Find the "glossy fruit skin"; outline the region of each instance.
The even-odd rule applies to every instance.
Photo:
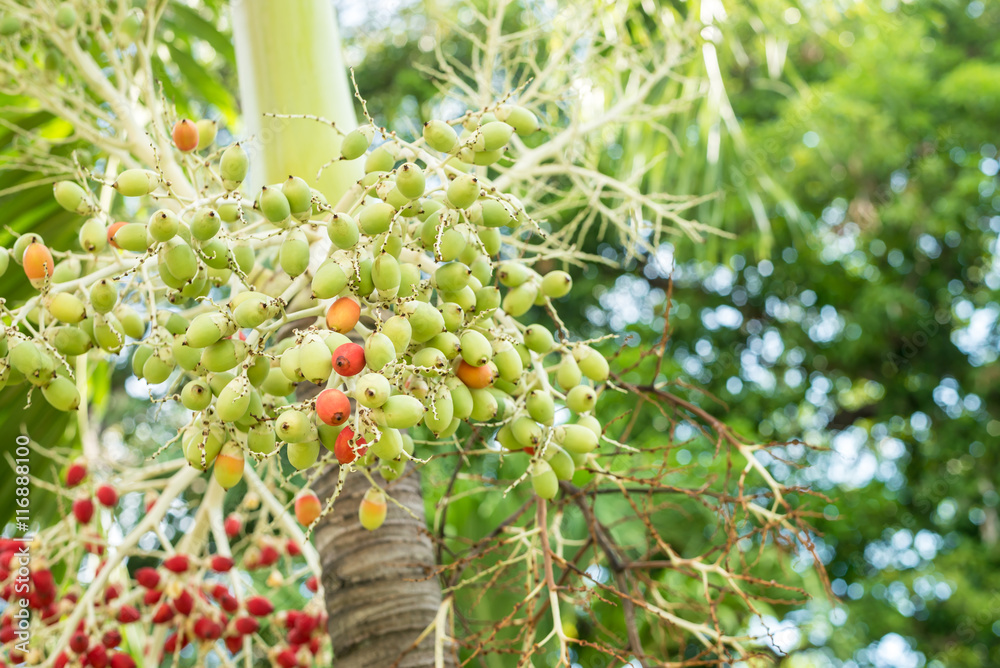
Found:
[[[140,169],[129,169],[120,173],[113,186],[122,196],[129,197],[139,197],[148,195],[154,191],[160,185],[160,176],[155,172],[150,170]]]
[[[299,492],[295,500],[295,515],[298,522],[304,526],[309,526],[318,519],[321,513],[322,509],[320,500],[316,494],[310,490]]]
[[[347,421],[351,414],[351,408],[349,398],[339,389],[328,388],[319,393],[316,399],[316,409],[317,415],[326,425],[336,426],[340,425]]]
[[[286,449],[286,455],[290,464],[297,470],[304,470],[314,465],[318,460],[320,449],[320,445],[317,439],[294,443],[289,443]]]
[[[543,278],[541,284],[541,291],[546,297],[553,298],[559,298],[563,297],[569,293],[572,287],[572,279],[568,273],[560,270],[548,272]]]
[[[341,465],[349,464],[355,461],[359,457],[364,455],[367,451],[366,443],[365,439],[359,436],[355,440],[355,435],[354,430],[350,427],[346,427],[338,434],[335,445],[334,453],[338,461]],[[352,439],[356,441],[356,449],[352,447],[351,443]]]
[[[55,265],[50,251],[46,246],[37,242],[29,244],[24,251],[21,260],[22,265],[26,276],[34,287],[39,288],[53,275]]]
[[[453,127],[444,121],[436,120],[425,122],[423,129],[423,136],[428,145],[434,150],[446,153],[451,152],[455,147],[458,141],[458,136]]]
[[[384,493],[377,488],[371,487],[365,494],[359,507],[359,521],[363,527],[370,531],[378,529],[385,521],[387,514],[387,504]]]
[[[346,274],[339,264],[330,259],[318,268],[313,278],[312,285],[313,294],[316,298],[323,299],[335,297],[339,295],[347,285],[348,280]]]
[[[471,389],[482,389],[490,386],[494,379],[493,371],[489,365],[475,366],[471,365],[463,359],[459,363],[456,369],[456,375],[465,385]]]
[[[218,128],[218,124],[215,120],[207,119],[200,119],[195,123],[198,134],[198,141],[195,150],[202,150],[213,144],[217,136]]]
[[[220,176],[222,177],[224,185],[228,190],[235,190],[247,176],[249,168],[249,160],[246,152],[241,145],[237,143],[232,145],[225,149],[220,160]]]
[[[225,489],[230,489],[241,481],[244,473],[245,460],[242,448],[233,441],[228,441],[222,448],[214,463],[213,470],[213,478]]]
[[[336,333],[346,334],[353,330],[357,324],[359,320],[361,312],[361,306],[356,300],[350,297],[341,297],[333,302],[328,309],[326,316],[327,327]]]
[[[591,387],[584,385],[579,385],[570,389],[566,396],[566,406],[571,410],[577,413],[583,413],[591,411],[596,404],[597,395]]]
[[[479,183],[476,177],[468,174],[464,174],[457,177],[450,183],[447,189],[447,196],[452,205],[460,209],[465,209],[471,206],[475,202],[479,195]]]
[[[189,152],[198,148],[199,142],[199,130],[197,125],[192,121],[188,119],[182,119],[173,126],[171,134],[175,147],[182,152]]]
[[[345,343],[337,348],[333,355],[333,366],[335,371],[340,375],[344,377],[348,377],[356,375],[365,367],[365,351],[360,345],[353,343]]]

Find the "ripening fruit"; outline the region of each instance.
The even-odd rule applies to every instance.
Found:
[[[445,392],[442,394],[436,395],[424,416],[424,424],[436,435],[440,435],[448,430],[454,418],[454,404],[450,392]]]
[[[216,138],[218,130],[218,124],[215,120],[207,119],[200,119],[195,123],[198,135],[198,142],[195,150],[202,150],[213,144]]]
[[[376,172],[388,172],[392,170],[395,163],[394,148],[389,145],[383,144],[369,153],[365,161],[364,170],[367,175]]]
[[[362,231],[369,236],[374,236],[380,234],[389,230],[393,218],[396,212],[395,208],[386,202],[376,201],[364,207],[361,211],[358,217],[358,223]]]
[[[335,260],[328,260],[317,269],[312,281],[312,292],[314,297],[321,299],[325,299],[337,296],[342,292],[347,285],[348,279],[346,274],[340,265]]]
[[[423,172],[420,167],[415,164],[407,162],[397,169],[396,178],[396,187],[403,196],[411,200],[417,199],[424,194],[425,184],[425,177]]]
[[[53,274],[55,265],[49,249],[41,243],[35,242],[29,244],[24,250],[21,261],[26,276],[36,289],[40,289]]]
[[[99,219],[93,218],[88,220],[81,226],[78,238],[81,248],[90,253],[100,253],[106,248],[108,241],[107,231],[103,223]]]
[[[582,379],[582,374],[576,361],[572,355],[567,354],[562,356],[562,359],[557,368],[556,375],[556,379],[561,388],[567,391],[579,385]]]
[[[72,3],[68,2],[62,2],[58,7],[55,14],[55,22],[58,27],[68,31],[75,26],[77,21],[77,13]]]
[[[318,439],[314,438],[310,440],[288,444],[285,451],[289,462],[296,470],[303,470],[312,466],[318,461],[320,450],[320,444]]]
[[[530,392],[526,400],[526,407],[531,418],[536,421],[542,424],[551,426],[553,424],[555,408],[553,398],[550,392],[541,389],[537,389]]]
[[[334,453],[339,463],[345,465],[353,462],[359,457],[364,455],[367,451],[366,442],[364,438],[359,436],[355,439],[355,433],[351,427],[345,427],[338,435],[335,444]]]
[[[528,327],[524,333],[524,340],[525,344],[531,351],[545,355],[551,351],[555,345],[555,341],[551,332],[541,325],[535,324]]]
[[[108,484],[102,484],[95,490],[95,495],[98,500],[103,506],[111,508],[117,504],[119,496],[115,488]]]
[[[172,130],[171,134],[175,147],[182,152],[189,152],[198,148],[199,142],[199,130],[197,125],[192,121],[188,119],[182,119],[175,124]]]
[[[218,484],[225,489],[230,489],[239,483],[242,479],[244,471],[245,461],[243,450],[235,441],[229,441],[223,445],[214,463],[213,470],[213,476]]]
[[[140,169],[128,169],[119,174],[113,186],[122,196],[129,197],[137,197],[149,195],[160,185],[160,176],[155,172],[150,170]]]
[[[281,191],[288,201],[291,212],[293,216],[300,220],[307,220],[312,210],[312,192],[307,183],[299,177],[290,175],[286,181],[281,185]]]
[[[478,179],[474,176],[470,174],[463,174],[452,180],[447,189],[447,197],[449,202],[455,207],[459,209],[465,209],[469,207],[478,199],[480,190]]]
[[[70,324],[75,324],[80,322],[86,317],[86,308],[84,303],[74,295],[69,293],[57,293],[49,296],[45,301],[46,308],[53,317],[62,322]]]
[[[371,531],[378,529],[384,523],[387,513],[387,504],[385,496],[383,492],[377,488],[373,487],[367,490],[363,498],[359,507],[359,520],[363,527]]]
[[[374,371],[379,371],[387,364],[395,360],[397,356],[397,353],[392,340],[386,335],[380,332],[375,332],[370,335],[366,341],[363,351],[363,363],[367,364],[368,368]]]
[[[573,357],[577,361],[580,370],[586,377],[595,382],[600,383],[606,381],[610,372],[608,361],[605,357],[591,347],[584,345],[580,345],[575,348],[573,352]]]
[[[303,490],[296,496],[295,503],[295,515],[298,522],[304,526],[308,526],[314,523],[320,516],[322,509],[320,500],[313,490]]]
[[[538,287],[533,283],[524,283],[509,290],[502,301],[503,310],[509,315],[516,318],[521,316],[528,312],[534,303],[538,293]]]
[[[394,256],[384,251],[376,257],[372,265],[372,281],[380,296],[384,299],[392,299],[398,294],[401,280],[400,264]]]
[[[76,386],[72,381],[65,377],[61,376],[56,376],[46,385],[42,385],[42,393],[47,402],[58,410],[65,412],[76,410],[79,406],[81,398]]]
[[[223,313],[215,312],[199,314],[192,320],[185,335],[185,343],[192,348],[204,348],[235,332],[235,323]]]
[[[499,414],[500,406],[496,396],[487,389],[470,389],[470,393],[472,397],[472,409],[470,415],[472,419],[479,422],[483,422],[491,420]]]
[[[171,239],[177,234],[179,227],[179,220],[175,213],[167,209],[160,209],[151,216],[147,228],[148,234],[154,241],[161,242],[165,242]]]
[[[406,395],[391,396],[380,408],[374,410],[372,415],[376,422],[393,429],[406,429],[416,426],[424,417],[425,408],[418,398]]]
[[[592,430],[586,426],[578,424],[567,424],[555,428],[554,433],[554,439],[564,447],[569,453],[584,454],[589,453],[597,448],[599,443],[599,436]]]
[[[484,199],[479,202],[478,216],[473,216],[473,222],[484,227],[493,229],[511,225],[515,219],[514,214],[509,206],[500,200],[492,199]]]
[[[281,269],[290,276],[295,277],[305,272],[309,263],[309,244],[304,233],[298,229],[294,229],[288,232],[279,249],[279,262]]]
[[[216,410],[219,418],[225,422],[234,422],[238,420],[246,413],[249,408],[251,397],[251,387],[248,379],[244,376],[238,376],[230,381],[219,394],[216,404]]]
[[[331,218],[327,227],[328,235],[333,244],[339,248],[344,250],[353,248],[358,242],[360,238],[360,234],[358,224],[352,217],[345,213],[335,213]]]
[[[146,251],[149,247],[147,227],[142,223],[126,223],[117,228],[112,236],[111,241],[117,248],[128,251],[141,253]]]
[[[501,149],[508,143],[514,131],[513,127],[502,121],[492,121],[481,125],[479,129],[479,136],[476,141],[475,149],[479,151],[493,151]]]
[[[222,447],[224,432],[217,426],[210,427],[206,436],[201,426],[196,426],[185,431],[182,437],[182,448],[186,458],[190,465],[204,471],[212,464]]]
[[[423,129],[423,136],[428,145],[434,150],[446,153],[451,152],[455,147],[458,141],[458,136],[454,128],[446,122],[438,120],[432,120],[425,123]]]
[[[496,366],[499,378],[510,383],[517,383],[523,375],[524,367],[520,356],[515,348],[508,341],[500,340],[495,343],[495,347],[493,355],[493,361]]]
[[[191,236],[201,241],[206,241],[215,237],[221,227],[221,220],[215,210],[208,208],[201,208],[195,215],[190,225]]]
[[[476,366],[470,365],[463,358],[456,369],[456,375],[465,385],[471,389],[480,389],[485,388],[492,384],[494,377],[492,368],[487,364]]]
[[[449,262],[440,265],[435,271],[433,275],[433,281],[434,287],[441,291],[449,293],[454,293],[459,291],[468,286],[471,275],[471,270],[465,265],[459,262]]]
[[[337,333],[345,334],[353,330],[357,324],[360,317],[361,309],[360,304],[354,299],[350,297],[341,297],[332,303],[329,308],[326,315],[326,321],[328,328]]]
[[[276,443],[276,437],[274,431],[269,425],[261,423],[253,426],[247,433],[247,446],[251,453],[266,455],[274,451]]]
[[[54,184],[53,188],[54,196],[58,204],[68,211],[84,215],[92,211],[93,209],[86,191],[76,183],[71,181],[61,181]]]
[[[524,136],[529,135],[540,129],[540,125],[534,113],[523,107],[516,105],[501,105],[497,110],[496,117],[510,125],[519,136]]]
[[[463,360],[470,365],[476,367],[480,367],[488,363],[492,357],[492,346],[489,341],[484,335],[477,331],[471,329],[464,331],[460,338],[461,353]]]
[[[569,390],[566,396],[566,406],[571,410],[577,413],[583,413],[591,411],[594,407],[596,403],[597,395],[593,388],[585,385],[579,385]]]
[[[341,390],[330,388],[320,392],[316,399],[316,409],[317,415],[322,422],[328,425],[335,426],[343,424],[351,416],[351,408],[349,399]]]
[[[391,388],[389,381],[383,375],[376,373],[368,373],[361,377],[357,382],[354,392],[355,399],[363,406],[367,408],[377,408],[386,403],[390,396]]]
[[[181,401],[185,408],[196,412],[204,410],[211,404],[212,394],[208,384],[198,378],[187,383],[182,390],[181,395]]]
[[[442,314],[430,304],[420,301],[406,303],[403,307],[409,314],[409,320],[411,327],[411,338],[414,343],[425,343],[438,334],[446,330]]]
[[[341,145],[341,155],[344,160],[353,160],[363,156],[370,146],[374,136],[374,130],[369,124],[355,129],[345,135],[344,139]]]
[[[537,461],[532,464],[531,476],[532,486],[536,494],[543,499],[550,500],[554,498],[558,492],[558,478],[549,463],[545,461]]]
[[[412,329],[408,319],[400,315],[395,315],[386,320],[381,329],[381,333],[388,337],[397,353],[402,353],[408,348],[412,335]]]
[[[295,443],[302,442],[308,439],[310,435],[310,421],[306,414],[297,410],[292,409],[281,412],[276,419],[274,424],[275,434],[279,439],[288,443]]]
[[[536,447],[540,445],[544,438],[544,430],[532,418],[525,416],[520,416],[510,423],[511,432],[515,439],[520,443],[522,447]]]
[[[224,187],[228,190],[235,190],[247,176],[249,168],[249,160],[246,152],[240,144],[236,143],[226,148],[221,157],[220,162],[220,175],[223,180]]]
[[[569,274],[561,270],[558,270],[547,273],[543,278],[541,282],[541,291],[544,296],[550,298],[560,298],[568,294],[572,287],[572,280]]]

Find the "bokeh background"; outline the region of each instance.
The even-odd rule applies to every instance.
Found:
[[[610,240],[585,239],[585,250],[625,262],[626,274],[595,266],[577,281],[566,324],[581,335],[618,334],[618,341],[605,347],[626,365],[659,337],[668,309],[672,332],[663,373],[702,387],[701,405],[755,441],[803,441],[777,450],[767,463],[777,480],[811,486],[827,495],[814,536],[836,599],[826,596],[807,553],[790,561],[814,597],[805,607],[772,609],[749,627],[783,666],[872,666],[902,668],[1000,665],[1000,541],[998,454],[1000,439],[1000,305],[998,154],[1000,110],[1000,4],[978,0],[694,3],[626,0],[608,5],[635,16],[627,40],[653,47],[672,36],[657,29],[664,12],[704,25],[696,37],[711,47],[723,86],[669,119],[602,136],[601,168],[620,175],[639,159],[662,158],[642,179],[642,188],[680,194],[719,193],[693,214],[728,233],[698,245],[680,237],[628,257]],[[433,48],[461,57],[472,9],[450,1],[358,3],[336,2],[349,61],[375,120],[394,129],[418,128],[425,118],[449,114],[421,67],[433,64]],[[240,133],[236,75],[224,2],[173,2],[165,18],[162,82],[181,113],[219,117],[235,135]],[[4,114],[3,223],[19,233],[34,229],[56,244],[76,237],[44,188],[21,190],[16,126],[31,128],[48,122],[57,138],[60,124],[30,111]],[[156,417],[140,400],[109,394],[112,384],[126,385],[127,364],[108,369],[109,386],[96,388],[112,448],[150,449],[158,439]],[[7,435],[28,419],[40,441],[66,427],[35,406],[26,414],[8,393],[0,397],[0,423]],[[711,452],[693,444],[670,449],[671,464],[695,477],[712,471]],[[452,534],[481,532],[482,512],[472,504],[453,507],[447,520]],[[509,29],[551,10],[546,3],[526,1],[507,6]],[[664,426],[653,420],[633,430],[633,446],[655,445]],[[691,59],[679,74],[704,79],[712,73],[708,56]],[[620,397],[605,403],[606,418],[628,411],[629,398]],[[13,297],[26,288],[7,273],[0,294]],[[696,434],[682,423],[673,436],[680,442]],[[677,548],[700,537],[676,531]],[[68,152],[75,146],[55,141],[51,150]],[[666,129],[675,135],[682,150],[672,149]]]

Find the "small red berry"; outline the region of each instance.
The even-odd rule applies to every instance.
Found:
[[[194,600],[190,592],[185,589],[173,601],[174,607],[177,612],[183,616],[187,616],[191,614],[194,606]]]
[[[359,436],[355,439],[356,445],[352,446],[351,441],[355,436],[353,429],[349,427],[345,427],[338,435],[335,442],[334,453],[338,461],[342,465],[351,463],[356,460],[359,456],[363,456],[367,450],[365,439]]]
[[[129,655],[122,653],[115,653],[110,660],[110,668],[136,668],[136,663]]]
[[[361,372],[365,365],[365,356],[363,347],[355,343],[349,342],[341,345],[335,349],[332,358],[334,368],[339,375],[346,377],[354,376]]]
[[[183,152],[190,152],[197,148],[199,141],[199,134],[197,126],[194,122],[188,119],[182,119],[175,124],[172,130],[172,138],[177,149]]]
[[[318,578],[314,575],[308,578],[305,583],[306,588],[310,591],[314,593],[318,592]]]
[[[318,519],[322,511],[322,507],[319,497],[311,490],[304,490],[296,497],[295,504],[295,515],[298,522],[304,526],[308,526]]]
[[[335,426],[343,424],[351,416],[351,409],[350,402],[346,395],[341,391],[337,389],[329,388],[320,392],[316,399],[316,408],[317,416],[327,425]]]
[[[118,493],[111,485],[103,484],[97,488],[95,495],[99,502],[106,507],[113,507],[117,504],[118,498]]]
[[[87,476],[87,467],[85,461],[81,459],[76,459],[68,468],[66,474],[66,484],[70,487],[74,487],[80,484]]]
[[[77,632],[72,635],[69,642],[69,647],[75,654],[81,654],[85,652],[89,646],[89,638],[84,632]]]
[[[140,614],[138,609],[130,605],[124,605],[119,611],[117,617],[117,621],[122,624],[127,624],[140,620]]]
[[[238,515],[232,514],[227,516],[224,522],[224,527],[226,535],[230,538],[237,536],[240,532],[242,528],[242,521]]]
[[[73,502],[72,509],[74,516],[79,523],[84,524],[89,523],[93,516],[94,512],[94,505],[92,500],[88,497],[82,497],[77,499]]]
[[[190,566],[190,561],[187,555],[180,554],[176,554],[164,560],[163,565],[169,571],[176,573],[182,573],[188,570]]]
[[[242,635],[248,635],[254,633],[259,630],[260,626],[259,622],[252,617],[243,616],[236,619],[235,622],[235,629]]]
[[[102,637],[102,643],[106,648],[111,649],[119,645],[122,641],[121,633],[117,629],[113,629],[106,632]]]
[[[231,557],[220,555],[214,555],[210,562],[210,566],[213,571],[222,573],[231,570],[235,562]]]
[[[252,615],[259,617],[268,615],[274,611],[274,606],[269,600],[261,596],[249,597],[245,602],[245,606],[248,612]]]
[[[155,624],[164,624],[172,619],[175,614],[169,603],[161,603],[156,610],[152,618],[152,622]]]
[[[154,589],[160,584],[160,573],[154,568],[148,567],[144,567],[137,570],[135,576],[136,581],[142,586],[148,589]]]

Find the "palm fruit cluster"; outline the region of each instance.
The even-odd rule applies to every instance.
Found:
[[[216,148],[214,122],[180,120],[171,133],[177,159],[193,183],[208,184],[194,197],[183,197],[160,171],[131,168],[103,181],[139,215],[118,221],[99,206],[99,189],[88,180],[56,182],[53,195],[62,207],[79,215],[79,248],[56,252],[34,233],[20,236],[9,251],[0,249],[0,271],[18,263],[38,294],[8,311],[0,341],[0,385],[24,385],[61,411],[77,410],[82,401],[72,359],[82,354],[128,355],[133,373],[192,412],[176,443],[192,466],[208,471],[227,489],[239,482],[248,463],[283,454],[295,469],[309,469],[326,449],[344,466],[371,466],[389,481],[400,475],[414,451],[413,433],[444,443],[469,423],[506,451],[526,453],[524,473],[539,496],[551,499],[597,447],[603,431],[592,410],[610,369],[597,350],[544,322],[571,289],[573,279],[564,271],[537,272],[532,258],[514,254],[543,233],[517,198],[492,186],[487,166],[503,159],[513,139],[539,130],[534,113],[507,103],[448,122],[426,122],[421,136],[408,143],[369,124],[344,135],[339,160],[362,162],[364,177],[333,207],[300,176],[244,193],[251,160],[241,143]],[[375,490],[359,509],[362,524],[375,529],[385,516],[385,501]]]

